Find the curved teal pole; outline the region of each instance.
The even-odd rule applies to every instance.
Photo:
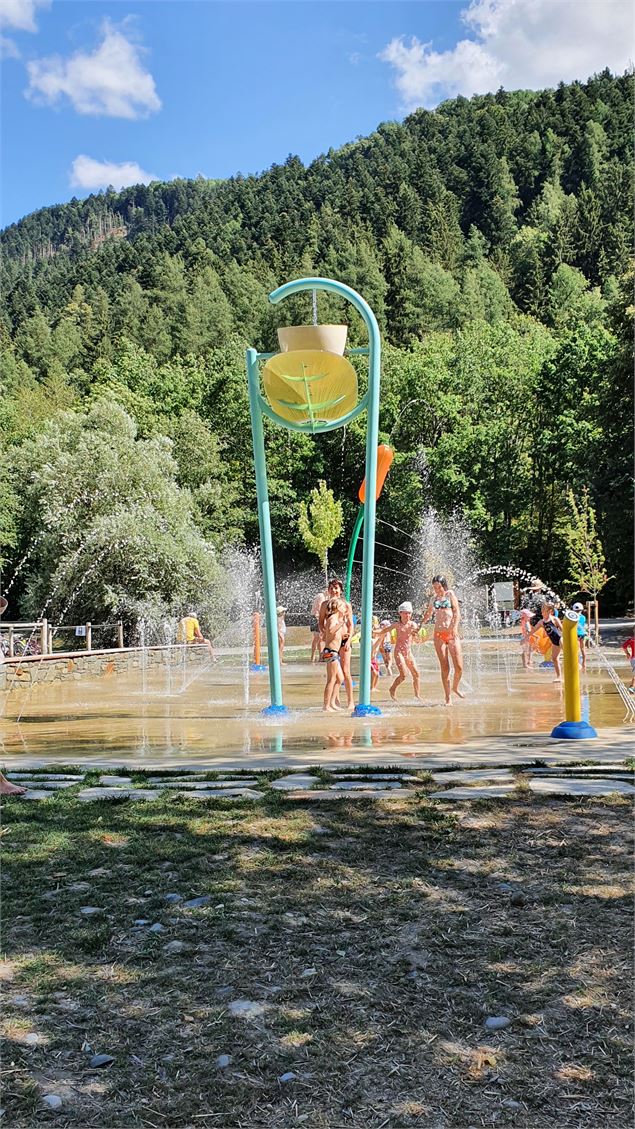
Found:
[[[366,484],[366,498],[363,546],[362,595],[361,613],[362,617],[359,689],[359,702],[354,712],[356,716],[382,713],[379,709],[371,704],[371,676],[372,622],[376,509],[377,453],[379,425],[379,404],[381,361],[381,343],[379,329],[374,313],[364,299],[355,290],[337,281],[318,277],[294,280],[283,285],[268,295],[273,305],[294,294],[308,290],[321,289],[347,299],[359,312],[365,324],[369,336],[368,409],[365,472]]]
[[[247,368],[258,512],[261,543],[263,580],[271,704],[263,713],[281,714],[288,712],[282,701],[282,689],[277,627],[275,579],[265,453],[263,422],[259,406],[259,378],[257,352],[254,348],[247,348]]]
[[[345,577],[345,599],[350,602],[350,596],[354,556],[360,532],[364,519],[364,505],[362,502],[358,512],[349,547]]]

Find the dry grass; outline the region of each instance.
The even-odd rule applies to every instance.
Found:
[[[44,804],[8,803],[5,810],[4,865],[4,1124],[20,1129],[46,1123],[103,1128],[138,1126],[351,1129],[448,1129],[512,1125],[535,1129],[625,1129],[630,1125],[631,1011],[630,807],[619,799],[564,802],[521,795],[500,804],[474,803],[447,810],[422,793],[385,805],[356,800],[299,806],[277,795],[249,806],[161,798],[157,803],[81,805],[66,793]],[[191,911],[165,902],[169,892],[212,895],[208,905]],[[256,1019],[233,1018],[227,1004],[239,998],[264,1005]],[[112,1067],[91,1071],[83,1044],[115,1056]],[[513,1023],[500,1033],[484,1028],[487,1015],[507,1015]],[[61,1095],[65,1106],[55,1114],[40,1099],[48,1091]],[[165,925],[158,936],[132,926],[136,917]],[[81,905],[95,905],[104,912],[84,919]],[[224,1071],[215,1064],[220,1053],[233,1059]],[[186,947],[173,953],[163,947],[176,939]]]

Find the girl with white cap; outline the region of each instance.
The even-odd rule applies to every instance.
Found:
[[[572,605],[572,610],[578,613],[577,635],[581,658],[581,668],[584,673],[586,670],[586,649],[587,627],[587,622],[582,603],[577,602]]]
[[[409,601],[404,601],[398,607],[399,620],[384,627],[381,631],[382,638],[388,636],[394,631],[396,636],[394,651],[394,657],[398,673],[389,690],[392,699],[396,701],[396,691],[399,685],[405,681],[408,671],[412,677],[415,698],[420,699],[420,678],[419,671],[411,650],[412,640],[417,636],[419,628],[417,624],[413,622],[413,607]]]

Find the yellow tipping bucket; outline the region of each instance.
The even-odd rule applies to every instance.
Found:
[[[322,424],[340,419],[353,410],[358,402],[357,374],[348,359],[333,353],[320,350],[299,350],[276,355],[267,362],[262,372],[263,387],[268,404],[278,416],[287,421],[300,424],[308,423],[317,428]]]

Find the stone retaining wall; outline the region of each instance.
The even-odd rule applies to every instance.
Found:
[[[38,683],[68,682],[114,676],[143,668],[150,669],[158,666],[189,664],[204,664],[209,658],[209,651],[205,645],[192,644],[155,647],[73,652],[56,655],[40,656],[30,656],[5,660],[0,666],[0,691],[17,691],[24,686],[30,687]]]

